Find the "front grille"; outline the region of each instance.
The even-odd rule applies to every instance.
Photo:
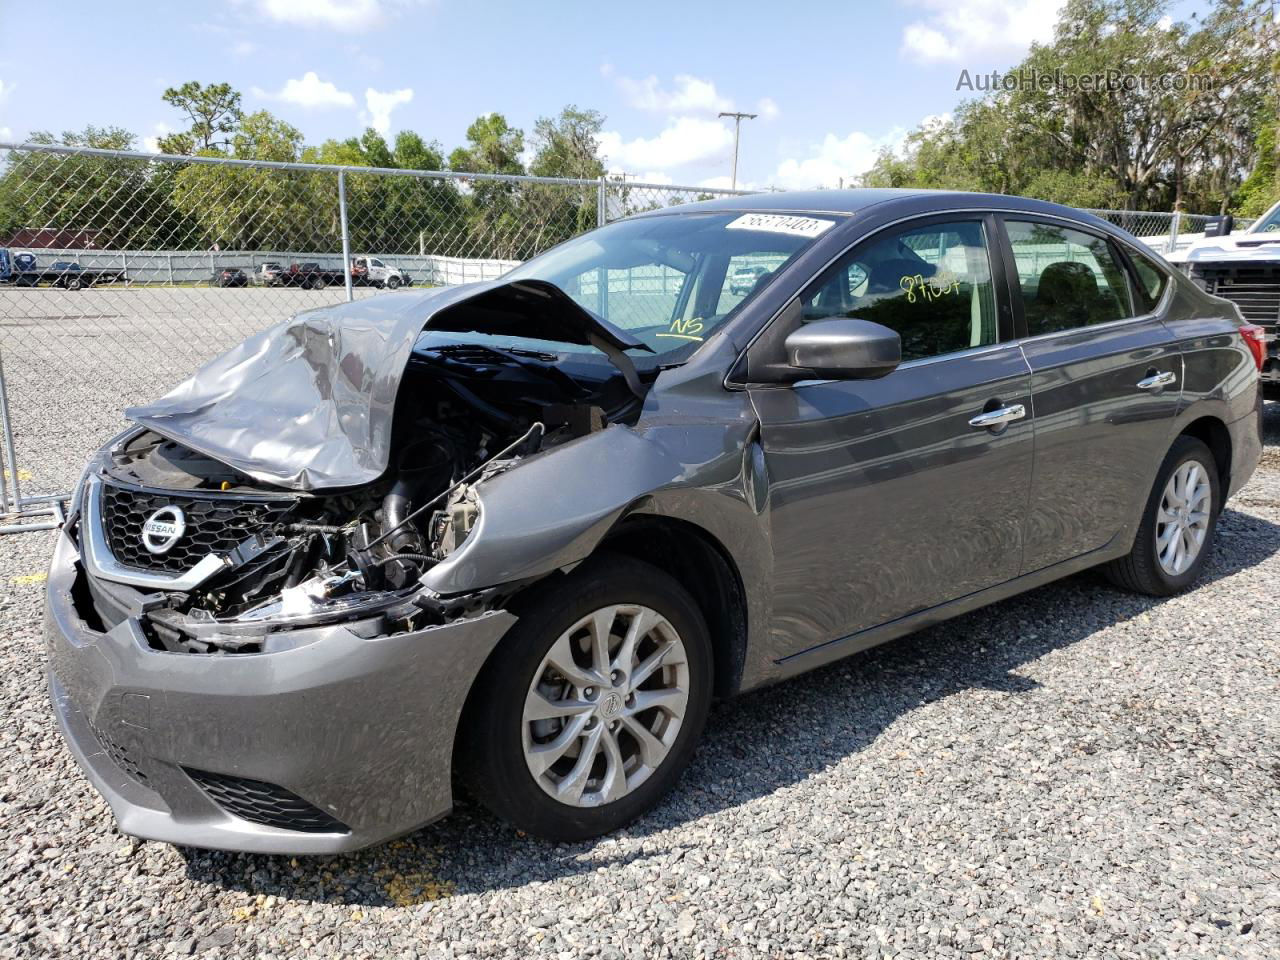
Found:
[[[1207,292],[1231,301],[1237,305],[1245,319],[1251,322],[1270,327],[1280,323],[1280,265],[1261,264],[1198,266],[1197,270],[1202,275]]]
[[[110,760],[118,767],[134,779],[145,784],[148,778],[133,759],[127,748],[117,742],[98,726],[90,723],[90,730],[99,742]]]
[[[155,492],[108,482],[102,484],[101,516],[107,543],[116,561],[129,567],[178,574],[188,570],[210,553],[226,554],[247,538],[284,519],[294,505],[293,499],[258,500],[235,497],[204,498],[168,492]],[[153,554],[143,545],[142,526],[152,514],[166,505],[179,507],[184,514],[185,530],[175,545],[163,554]]]
[[[236,817],[258,824],[306,833],[349,833],[350,829],[344,824],[280,786],[251,779],[185,768],[184,772],[220,806]]]

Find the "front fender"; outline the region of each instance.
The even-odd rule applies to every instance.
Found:
[[[437,594],[449,596],[544,575],[586,558],[621,517],[634,510],[672,515],[706,527],[741,528],[743,520],[758,520],[743,480],[749,425],[723,422],[687,423],[643,430],[617,425],[552,449],[476,487],[480,517],[464,543],[449,558],[425,573],[422,583]],[[744,525],[758,534],[747,538],[763,545],[757,521]]]

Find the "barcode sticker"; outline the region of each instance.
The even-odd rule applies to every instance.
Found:
[[[834,225],[831,221],[811,217],[756,213],[741,216],[726,225],[726,229],[734,229],[776,233],[807,237],[817,237]]]

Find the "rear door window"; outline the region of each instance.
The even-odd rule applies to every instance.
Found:
[[[1054,224],[1032,221],[1007,220],[1005,224],[1017,271],[1028,335],[1034,336],[1114,321],[1134,315],[1125,274],[1111,245],[1102,237]]]

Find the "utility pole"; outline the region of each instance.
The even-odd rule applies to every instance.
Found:
[[[736,189],[736,178],[739,148],[740,126],[742,119],[754,119],[759,115],[750,113],[738,112],[721,112],[717,115],[722,118],[727,117],[731,117],[735,119],[735,127],[734,148],[731,183],[731,189]]]

